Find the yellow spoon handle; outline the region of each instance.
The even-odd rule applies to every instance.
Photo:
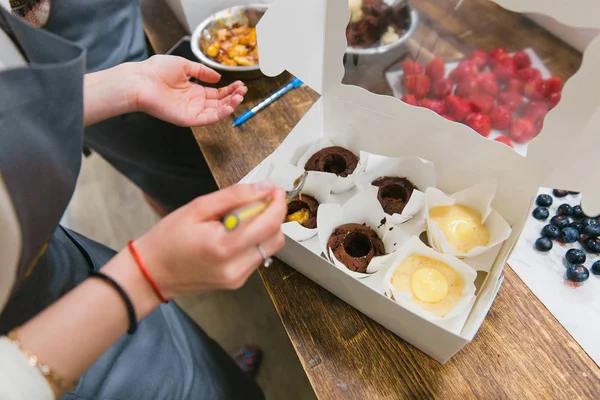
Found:
[[[266,200],[260,200],[248,204],[226,215],[222,220],[223,224],[227,230],[233,230],[237,228],[240,223],[257,215],[264,211],[267,207],[270,201]]]

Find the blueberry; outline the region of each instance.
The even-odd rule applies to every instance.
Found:
[[[555,225],[561,229],[562,229],[568,226],[570,222],[568,218],[569,217],[558,215],[555,216],[551,218],[551,224]]]
[[[591,271],[594,275],[600,275],[600,261],[597,261],[592,264]]]
[[[573,210],[571,206],[571,205],[565,203],[560,205],[557,210],[557,215],[560,215],[569,216],[573,215]]]
[[[582,265],[571,265],[567,270],[566,274],[568,279],[569,279],[575,282],[582,282],[586,281],[589,277],[589,272],[587,268]]]
[[[589,237],[589,236],[584,234],[580,234],[580,236],[578,240],[582,245],[583,245],[583,244]]]
[[[545,237],[541,237],[537,239],[535,243],[535,247],[538,251],[542,252],[546,252],[550,250],[551,250],[553,245],[551,240]]]
[[[561,230],[560,240],[564,243],[575,243],[578,239],[580,234],[579,233],[576,229],[570,227],[566,227]]]
[[[567,196],[568,192],[567,190],[553,189],[553,195],[558,198],[561,198]]]
[[[575,222],[571,222],[568,226],[573,228],[577,230],[578,232],[583,233],[585,227],[581,221],[573,221]]]
[[[549,224],[543,227],[541,232],[542,236],[551,239],[557,239],[560,235],[560,229],[555,225]]]
[[[598,254],[600,254],[600,243],[597,239],[591,238],[587,238],[583,243],[583,245],[584,249],[591,253]]]
[[[568,262],[572,264],[584,264],[586,260],[586,256],[584,252],[582,250],[576,249],[571,249],[566,252],[565,257]]]
[[[580,219],[586,218],[586,216],[583,212],[580,205],[576,205],[572,207],[573,211],[573,218]]]
[[[546,194],[541,194],[537,196],[536,200],[536,204],[541,207],[548,207],[552,205],[553,201],[552,197],[550,195]]]
[[[549,216],[549,212],[547,208],[543,207],[536,207],[533,211],[532,213],[533,217],[539,220],[546,220]]]
[[[599,224],[598,220],[593,218],[584,218],[582,221],[582,222],[584,226],[597,225]]]
[[[584,227],[584,230],[585,231],[581,232],[591,237],[599,237],[600,235],[600,225],[589,225]]]

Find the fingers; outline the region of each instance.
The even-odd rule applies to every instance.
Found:
[[[256,245],[267,240],[281,230],[280,226],[284,219],[287,212],[287,204],[285,200],[285,195],[283,191],[279,189],[274,192],[273,197],[268,207],[260,214],[242,225],[231,233],[231,239],[232,246],[240,251],[249,245]]]
[[[192,201],[187,207],[191,207],[200,220],[204,221],[213,220],[220,220],[225,214],[254,201],[264,199],[273,195],[276,189],[272,182],[266,181],[252,184],[237,184],[221,190],[198,198]]]
[[[197,116],[193,126],[200,126],[213,124],[222,120],[226,118],[233,113],[233,112],[239,105],[243,101],[243,97],[241,95],[235,94],[228,99],[228,103],[220,105],[212,104],[207,103],[206,108]]]
[[[258,249],[258,245],[254,245],[247,249],[243,252],[224,268],[223,272],[225,279],[224,288],[233,290],[238,289],[243,286],[250,276],[263,261],[262,255]],[[268,256],[274,255],[278,250],[282,248],[285,243],[285,235],[280,231],[263,241],[260,245]]]
[[[187,60],[184,66],[184,70],[187,76],[192,77],[204,82],[211,83],[217,83],[221,79],[221,75],[215,71],[199,63],[194,62]]]
[[[233,94],[241,94],[242,96],[247,92],[247,88],[242,81],[237,81],[227,86],[219,88],[218,89],[212,88],[206,88],[206,98],[212,100],[221,100]]]

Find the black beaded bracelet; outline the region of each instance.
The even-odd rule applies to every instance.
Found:
[[[113,279],[107,275],[95,270],[90,270],[90,276],[98,278],[104,281],[113,287],[119,294],[123,300],[127,309],[128,316],[129,320],[129,328],[127,332],[129,334],[134,334],[137,328],[137,319],[133,305],[129,297],[122,287]]]

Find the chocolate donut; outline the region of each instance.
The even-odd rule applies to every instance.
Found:
[[[336,228],[330,237],[327,244],[328,248],[332,250],[335,257],[351,271],[365,273],[369,263],[373,257],[385,255],[385,247],[377,232],[363,224],[350,223],[344,224]]]
[[[371,185],[379,187],[377,198],[386,213],[391,215],[396,213],[401,214],[412,195],[414,189],[418,189],[414,184],[404,177],[386,177],[380,177],[372,181]]]
[[[305,164],[305,170],[310,171],[315,171],[333,173],[341,177],[346,177],[352,173],[356,169],[358,162],[358,157],[348,150],[338,146],[332,146],[323,149],[313,154]]]
[[[286,218],[286,222],[296,221],[306,228],[313,229],[317,227],[317,211],[319,204],[317,200],[310,196],[301,194],[290,201],[288,205],[288,209]]]

